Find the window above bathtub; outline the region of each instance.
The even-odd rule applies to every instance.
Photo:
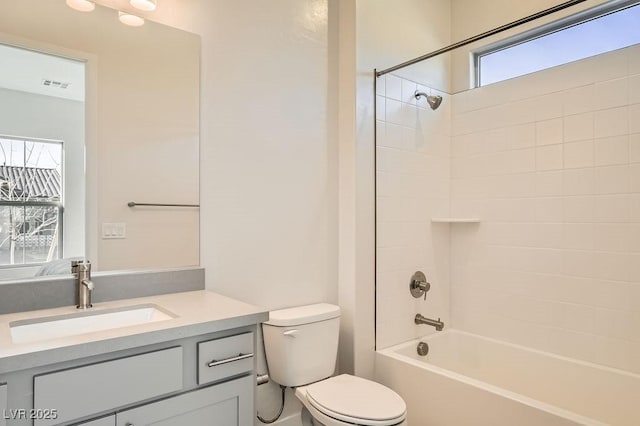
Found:
[[[600,6],[574,15],[478,49],[473,54],[475,69],[475,86],[479,87],[528,74],[640,43],[640,1],[613,1]]]

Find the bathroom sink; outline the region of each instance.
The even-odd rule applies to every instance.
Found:
[[[9,324],[13,343],[28,343],[107,330],[148,323],[163,321],[175,318],[174,314],[156,305],[150,304],[144,304],[119,308],[85,311],[69,314],[15,321]]]

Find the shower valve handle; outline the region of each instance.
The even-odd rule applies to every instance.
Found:
[[[423,296],[426,301],[426,294],[430,289],[431,285],[426,279],[426,277],[422,271],[416,271],[411,278],[410,287],[410,291],[411,295],[415,298],[419,298]]]

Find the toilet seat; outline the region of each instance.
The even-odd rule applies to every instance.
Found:
[[[406,405],[404,401],[397,393],[382,385],[365,379],[349,375],[340,375],[298,389],[303,395],[311,412],[316,411],[332,419],[349,424],[372,426],[390,426],[402,424],[406,416]]]

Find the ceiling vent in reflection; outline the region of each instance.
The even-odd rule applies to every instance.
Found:
[[[63,89],[67,89],[71,84],[72,83],[58,81],[49,79],[43,79],[42,82],[43,85],[49,87]]]

